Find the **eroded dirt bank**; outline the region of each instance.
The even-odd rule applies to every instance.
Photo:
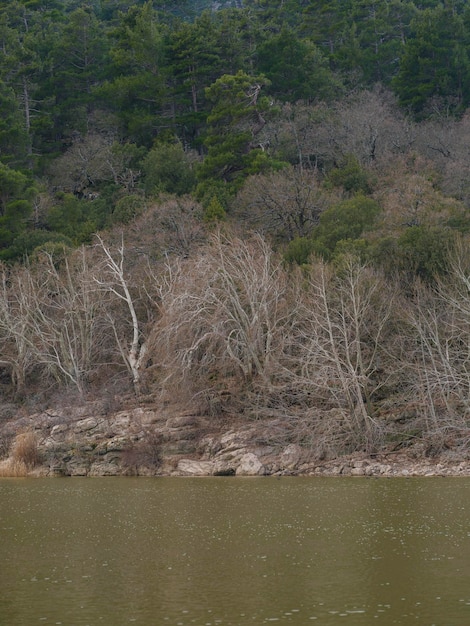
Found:
[[[276,441],[274,422],[238,422],[234,419],[208,419],[186,412],[177,414],[146,407],[131,408],[108,414],[91,404],[80,408],[49,411],[12,419],[2,424],[0,434],[3,445],[3,458],[0,462],[0,475],[67,476],[107,476],[130,475],[157,476],[247,476],[276,475],[355,476],[470,476],[470,462],[461,451],[444,450],[429,457],[421,443],[401,450],[391,448],[375,453],[362,452],[336,458],[317,459],[309,446]]]

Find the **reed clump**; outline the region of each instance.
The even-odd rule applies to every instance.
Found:
[[[15,436],[10,452],[10,458],[14,464],[19,465],[23,464],[27,469],[31,469],[40,464],[41,459],[39,451],[37,435],[31,431],[25,431]]]
[[[25,431],[16,435],[10,448],[9,456],[0,462],[0,477],[24,477],[30,475],[30,473],[41,461],[37,435],[31,431]]]
[[[0,477],[5,478],[5,477],[10,478],[25,477],[29,475],[29,469],[25,463],[21,461],[9,458],[5,460],[0,462]]]

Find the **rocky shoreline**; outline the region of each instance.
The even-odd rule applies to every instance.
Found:
[[[311,450],[296,443],[283,444],[270,441],[266,434],[269,430],[269,422],[241,422],[212,420],[187,412],[178,414],[142,407],[124,410],[108,415],[89,406],[60,412],[52,411],[14,419],[3,424],[0,433],[3,439],[11,441],[10,451],[0,463],[0,476],[19,475],[8,469],[14,467],[18,450],[14,444],[20,434],[28,433],[30,441],[37,447],[36,463],[29,466],[25,475],[34,476],[285,476],[348,476],[363,477],[470,476],[470,460],[450,451],[428,459],[418,446],[408,450],[383,451],[373,454],[358,453],[338,458],[320,460],[312,458]]]

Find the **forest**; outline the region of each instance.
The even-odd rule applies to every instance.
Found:
[[[464,0],[284,0],[244,0],[214,4],[202,1],[16,0],[0,2],[0,388],[3,398],[0,420],[8,419],[19,407],[31,412],[50,403],[127,394],[142,401],[191,406],[205,416],[236,415],[248,420],[278,417],[289,439],[307,446],[320,457],[360,449],[372,451],[392,441],[403,447],[421,440],[428,451],[466,447],[470,439],[470,8]]]

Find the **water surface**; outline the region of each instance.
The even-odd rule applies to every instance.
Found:
[[[428,626],[468,626],[470,622],[470,478],[367,479],[363,478],[116,478],[0,479],[0,625],[62,624],[66,626],[139,624],[144,625],[245,625],[278,624],[337,626],[389,626],[393,624]]]

